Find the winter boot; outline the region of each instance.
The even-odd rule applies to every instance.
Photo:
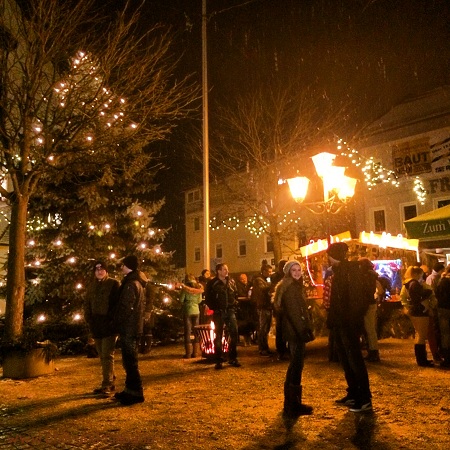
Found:
[[[200,344],[198,342],[193,344],[193,350],[191,356],[192,358],[196,358],[200,356]]]
[[[187,359],[191,358],[192,350],[192,346],[189,342],[189,344],[185,344],[185,356],[184,354],[183,358]]]
[[[293,417],[305,415],[311,415],[313,411],[312,407],[308,405],[302,404],[301,400],[302,398],[302,387],[298,385],[286,384],[285,383],[284,392],[285,397],[284,402],[284,413],[289,416]]]
[[[368,354],[365,359],[366,361],[373,362],[380,362],[379,350],[368,350]]]
[[[427,360],[427,355],[426,348],[425,344],[415,344],[415,354],[416,360],[418,365],[424,367],[431,367],[433,366],[433,362],[429,360]]]

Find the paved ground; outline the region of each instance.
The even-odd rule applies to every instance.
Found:
[[[139,360],[145,388],[146,403],[122,407],[110,398],[97,397],[89,393],[99,380],[99,360],[82,357],[61,358],[56,362],[57,369],[53,375],[27,380],[0,379],[0,449],[124,449],[129,450],[158,449],[377,449],[448,449],[450,445],[450,395],[449,391],[450,371],[434,368],[418,368],[413,360],[413,340],[388,339],[380,341],[382,362],[368,364],[374,399],[374,412],[370,414],[353,414],[333,401],[343,395],[345,385],[339,364],[327,362],[326,338],[320,338],[309,345],[304,375],[304,400],[315,407],[314,415],[293,421],[284,421],[281,413],[283,381],[288,362],[259,357],[256,347],[239,347],[242,368],[227,367],[222,371],[215,371],[212,365],[204,360],[182,360],[182,345],[157,347]],[[117,359],[118,388],[122,388],[123,378],[119,352]]]

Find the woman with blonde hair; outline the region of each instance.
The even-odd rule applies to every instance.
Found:
[[[289,416],[311,415],[313,411],[313,408],[302,403],[302,373],[304,365],[305,349],[305,343],[312,339],[312,328],[306,303],[304,293],[302,270],[299,262],[295,260],[291,260],[286,263],[283,269],[285,276],[276,286],[274,296],[274,306],[278,316],[282,321],[283,338],[288,342],[291,355],[290,363],[286,375],[284,386],[284,413]]]
[[[194,340],[191,344],[191,334],[194,330],[195,326],[199,325],[199,318],[200,312],[199,305],[202,301],[203,286],[198,282],[193,274],[188,274],[185,278],[185,282],[182,286],[182,289],[180,297],[180,302],[182,306],[182,311],[184,327],[184,334],[185,354],[183,357],[184,359],[193,358],[200,356],[200,348],[197,336],[194,333]]]

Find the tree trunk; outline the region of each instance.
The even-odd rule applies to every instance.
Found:
[[[23,317],[25,294],[25,249],[28,197],[18,194],[11,206],[11,216],[9,240],[8,270],[7,273],[7,291],[5,317],[5,337],[8,339],[13,339],[21,336],[23,325]]]
[[[279,231],[275,231],[270,233],[273,245],[274,260],[275,266],[276,267],[278,266],[278,262],[283,258],[282,251],[281,238],[280,233]]]

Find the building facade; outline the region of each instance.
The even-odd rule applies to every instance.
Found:
[[[387,171],[391,171],[391,183],[378,180],[371,189],[362,184],[361,201],[358,210],[357,227],[364,230],[369,230],[379,233],[386,232],[395,235],[406,233],[404,221],[446,205],[450,203],[450,86],[444,86],[398,105],[367,128],[365,132],[365,145],[359,151],[366,159],[372,157],[377,166],[385,168],[384,179],[388,178]],[[450,247],[450,239],[434,243],[419,242],[421,247]],[[398,185],[393,184],[394,177]]]
[[[372,187],[365,184],[363,173],[354,199],[355,229],[357,233],[362,231],[405,236],[404,221],[440,207],[450,204],[450,86],[444,86],[398,105],[367,127],[364,133],[363,146],[358,151],[361,162],[372,160],[376,175],[367,175]],[[258,237],[240,223],[239,217],[234,217],[217,227],[212,219],[210,234],[210,266],[212,270],[218,262],[227,262],[232,273],[244,272],[249,273],[257,272],[263,259],[275,266],[270,238],[263,235]],[[205,266],[203,238],[203,209],[202,188],[195,188],[185,193],[186,241],[186,272],[199,275]],[[293,235],[283,246],[283,257],[289,258],[297,254],[299,242]],[[441,248],[450,254],[450,238],[439,242],[420,242],[422,248]],[[210,202],[211,218],[217,208],[212,193]]]
[[[254,274],[259,272],[263,262],[267,262],[275,268],[277,263],[274,259],[273,247],[270,237],[264,234],[259,235],[244,225],[245,212],[239,217],[227,217],[220,220],[215,216],[219,206],[214,203],[214,188],[212,188],[210,206],[211,211],[210,246],[210,256],[209,265],[212,271],[218,263],[227,263],[233,274],[241,273]],[[204,251],[203,204],[202,189],[199,187],[185,192],[185,219],[186,241],[186,273],[191,273],[198,276],[205,267]],[[283,243],[283,257],[287,258],[293,254],[298,245],[294,236]]]

